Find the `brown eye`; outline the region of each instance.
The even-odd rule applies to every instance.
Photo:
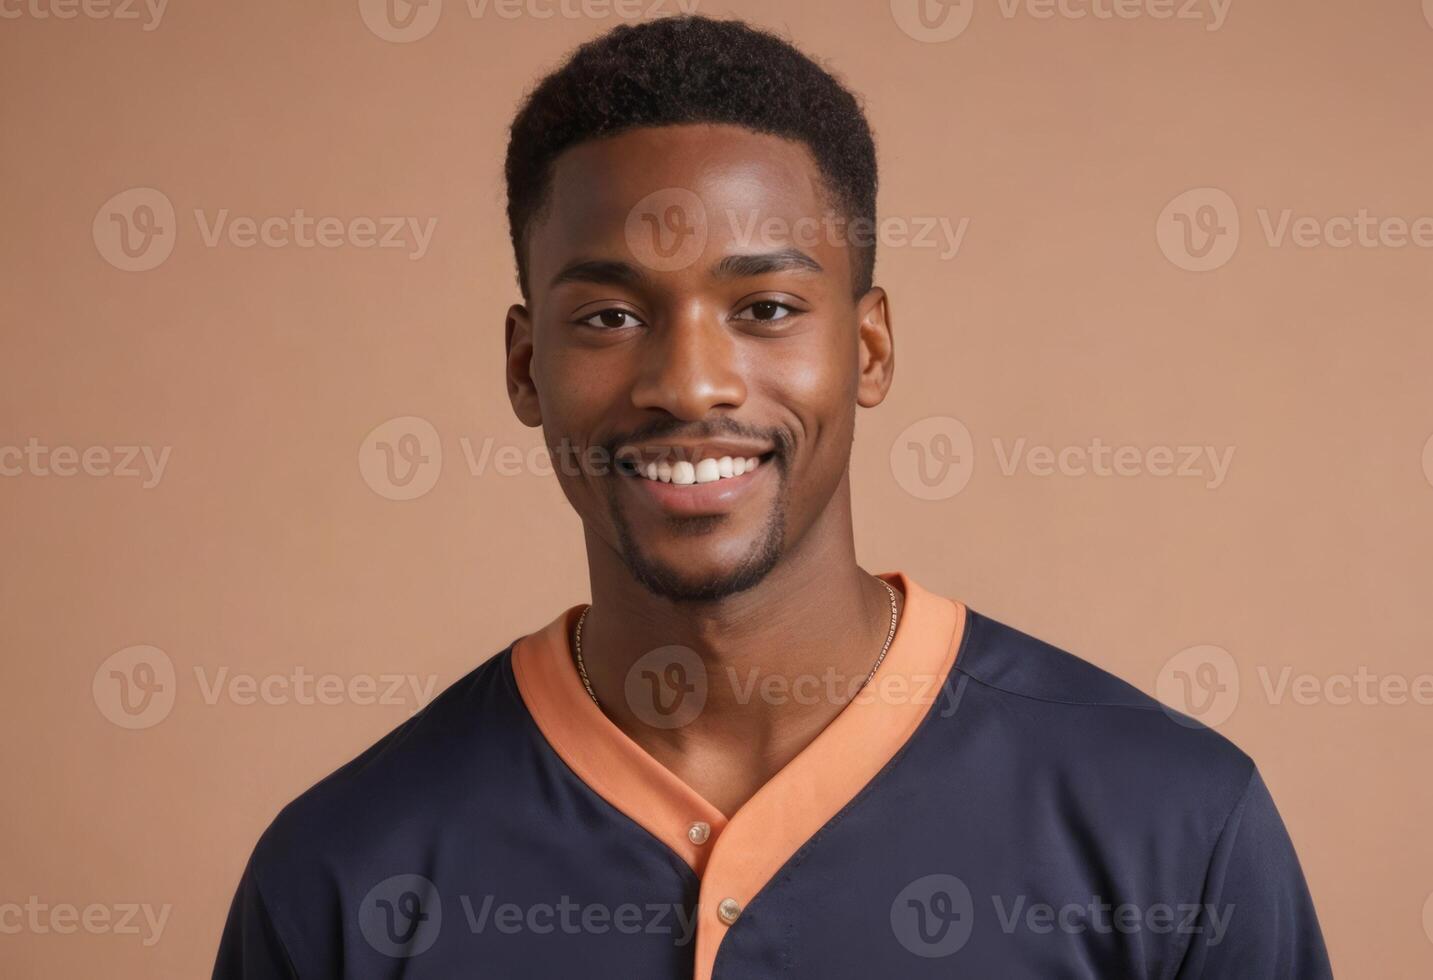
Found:
[[[610,308],[598,312],[582,319],[578,322],[591,326],[603,329],[619,329],[623,327],[636,325],[641,323],[633,314],[620,309]]]
[[[751,304],[738,313],[734,319],[739,319],[763,321],[773,321],[787,318],[795,312],[792,308],[782,303],[772,300],[762,300]]]

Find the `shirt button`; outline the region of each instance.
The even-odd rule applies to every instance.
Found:
[[[703,845],[708,841],[710,834],[710,824],[699,821],[692,824],[687,833],[689,840],[696,845]]]
[[[741,906],[735,899],[729,898],[725,898],[719,903],[717,911],[719,917],[723,923],[730,925],[734,923],[738,918],[742,910]]]

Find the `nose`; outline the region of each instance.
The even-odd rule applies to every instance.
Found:
[[[710,415],[713,409],[738,407],[745,401],[747,390],[740,371],[738,342],[717,317],[703,311],[697,303],[678,315],[674,315],[649,332],[644,341],[641,370],[632,391],[633,405],[638,408],[662,410],[687,421],[698,421]]]

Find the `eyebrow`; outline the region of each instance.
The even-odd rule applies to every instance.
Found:
[[[789,247],[775,251],[726,256],[713,266],[712,275],[725,279],[751,277],[783,271],[824,272],[823,266],[813,257],[796,247]],[[574,282],[631,286],[643,285],[648,279],[647,274],[640,268],[624,261],[596,259],[575,261],[563,267],[551,280],[551,286]]]
[[[618,260],[579,260],[564,266],[553,278],[550,285],[555,286],[569,282],[582,282],[600,284],[612,284],[630,286],[642,284],[647,280],[646,274],[640,269],[628,263]]]
[[[713,274],[719,278],[741,278],[786,271],[824,272],[823,268],[817,260],[802,250],[793,246],[770,252],[726,256],[713,267]]]

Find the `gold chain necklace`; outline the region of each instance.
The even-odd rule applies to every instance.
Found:
[[[883,661],[891,644],[897,628],[897,599],[895,591],[884,579],[877,579],[888,590],[891,608],[891,617],[888,633],[879,655],[863,683],[861,689],[868,684]],[[575,659],[581,680],[587,693],[595,705],[601,710],[600,703],[593,690],[585,666],[582,653],[581,642],[582,627],[591,605],[589,604],[582,612],[576,625],[575,634]]]

